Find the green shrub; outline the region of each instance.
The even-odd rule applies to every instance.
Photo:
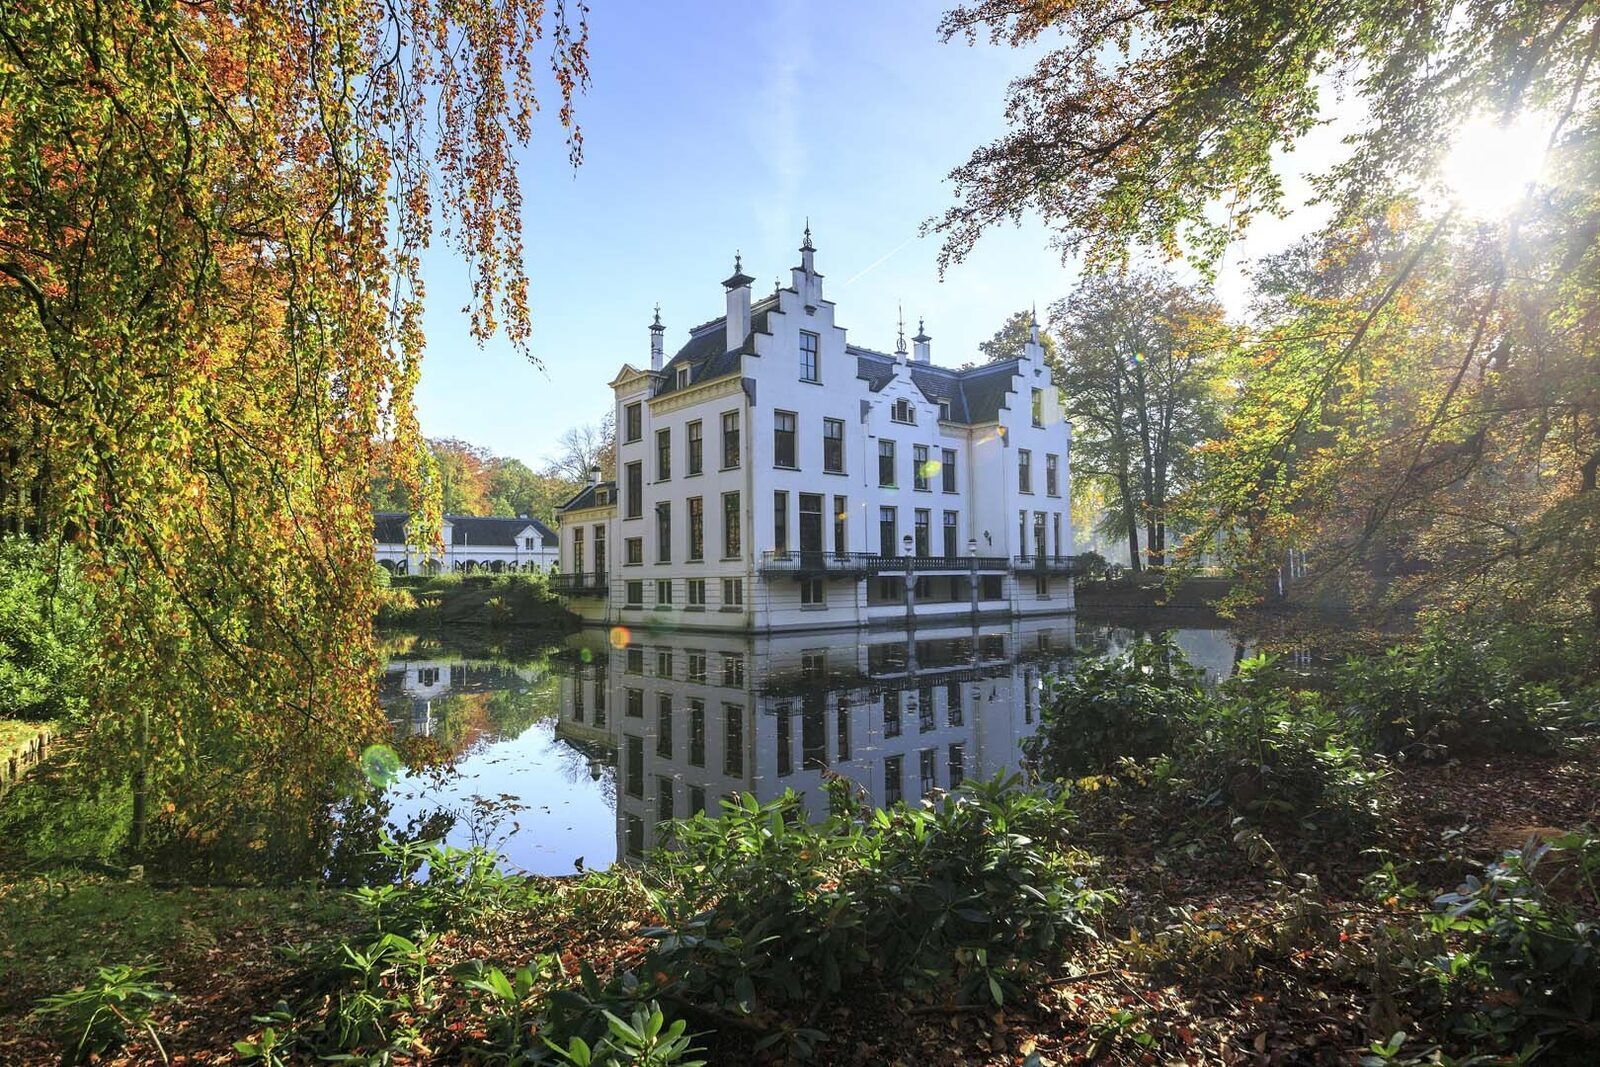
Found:
[[[155,968],[141,966],[115,965],[97,968],[95,980],[66,992],[45,998],[36,1010],[39,1015],[59,1019],[62,1042],[66,1049],[66,1061],[74,1063],[97,1058],[108,1050],[122,1045],[137,1031],[146,1032],[160,1051],[162,1046],[149,1017],[155,1004],[172,999],[172,994],[149,979]]]
[[[1220,695],[1182,725],[1180,742],[1166,771],[1204,805],[1217,805],[1259,827],[1293,832],[1309,840],[1366,837],[1378,829],[1386,808],[1387,792],[1382,784],[1388,772],[1381,759],[1368,755],[1348,737],[1344,720],[1328,706],[1321,693],[1285,688],[1266,677],[1272,660],[1261,656],[1241,663],[1239,675],[1224,684]]]
[[[1470,878],[1455,891],[1436,897],[1431,930],[1452,940],[1458,948],[1422,961],[1422,975],[1438,985],[1452,1030],[1478,1052],[1537,1054],[1543,1062],[1589,1062],[1600,1020],[1600,923],[1596,911],[1596,879],[1600,874],[1600,837],[1578,832],[1550,843],[1531,842],[1521,850],[1508,851],[1479,878]],[[1555,873],[1545,869],[1557,856],[1565,861]]]
[[[1072,816],[1063,799],[1024,789],[1016,778],[969,785],[918,810],[902,806],[863,817],[836,796],[830,816],[808,824],[799,798],[791,793],[762,806],[747,794],[715,820],[700,814],[674,826],[674,848],[655,854],[661,885],[655,900],[664,920],[643,973],[665,977],[665,992],[749,1013],[759,1003],[819,1003],[868,980],[926,989],[954,977],[1000,1002],[1007,981],[1036,963],[1056,959],[1075,939],[1092,935],[1090,919],[1106,898],[1084,884],[1057,845]]]
[[[1551,750],[1559,744],[1573,711],[1562,689],[1581,679],[1585,652],[1558,631],[1536,628],[1518,630],[1435,624],[1415,643],[1392,647],[1380,656],[1350,658],[1337,673],[1335,692],[1365,741],[1382,752],[1406,756]]]
[[[75,718],[87,711],[84,682],[91,668],[95,616],[92,592],[81,572],[77,554],[69,544],[38,544],[16,537],[0,538],[0,716],[33,720]]]
[[[1024,742],[1024,751],[1046,778],[1074,778],[1108,771],[1122,758],[1143,759],[1169,751],[1176,728],[1202,711],[1208,700],[1202,684],[1202,672],[1191,666],[1167,635],[1152,641],[1140,641],[1121,655],[1079,663],[1069,675],[1051,677],[1046,683],[1038,731]]]

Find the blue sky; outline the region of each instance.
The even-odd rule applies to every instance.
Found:
[[[918,238],[919,224],[952,202],[946,174],[976,146],[1002,132],[1006,82],[1029,67],[1029,56],[1004,47],[938,42],[939,3],[777,0],[743,3],[600,3],[591,11],[592,86],[577,108],[585,139],[585,164],[569,169],[559,128],[547,120],[521,160],[536,369],[498,339],[479,349],[459,312],[467,297],[462,268],[440,240],[425,263],[429,290],[428,349],[418,401],[425,434],[460,437],[538,466],[565,427],[597,419],[610,403],[606,384],[624,362],[646,363],[651,308],[660,301],[670,354],[685,340],[687,327],[719,315],[736,248],[760,295],[795,264],[804,220],[810,218],[825,288],[853,342],[880,349],[894,346],[897,302],[903,301],[910,334],[924,315],[936,363],[960,364],[1015,310],[1066,296],[1075,278],[1038,222],[994,231],[941,282],[936,271],[937,238]]]

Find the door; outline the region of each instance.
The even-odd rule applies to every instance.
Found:
[[[824,531],[823,496],[819,494],[809,494],[801,493],[799,497],[799,547],[803,561],[815,560],[820,566],[824,545]]]

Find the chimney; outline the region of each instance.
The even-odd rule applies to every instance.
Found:
[[[926,334],[923,321],[919,316],[919,327],[918,334],[913,337],[913,361],[918,364],[927,365],[931,363],[931,351],[930,347],[931,337]]]
[[[814,261],[815,248],[807,219],[801,247],[801,265],[792,268],[792,285],[801,298],[802,304],[808,312],[813,312],[821,304],[821,275],[816,272]]]
[[[589,467],[589,485],[596,486],[601,482],[601,467],[597,465]]]
[[[660,307],[659,302],[655,308],[654,320],[650,328],[651,371],[658,372],[662,370],[664,358],[664,329],[660,317]]]
[[[741,256],[736,252],[734,273],[723,282],[726,292],[726,352],[741,348],[750,331],[751,319],[751,285],[754,279],[743,272]]]

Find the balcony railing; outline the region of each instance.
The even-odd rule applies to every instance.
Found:
[[[566,573],[553,575],[548,578],[550,589],[558,595],[573,597],[605,596],[609,588],[609,577],[605,572],[591,573]]]
[[[760,563],[763,574],[793,574],[799,577],[819,577],[824,576],[857,577],[906,574],[908,568],[915,573],[941,572],[959,574],[968,573],[975,567],[981,573],[1004,572],[1007,568],[1007,558],[984,556],[918,556],[884,555],[872,553],[791,550],[765,552]]]
[[[1018,574],[1041,574],[1072,577],[1077,573],[1077,557],[1069,555],[1036,555],[1032,556],[1016,556],[1012,562],[1012,571]]]

